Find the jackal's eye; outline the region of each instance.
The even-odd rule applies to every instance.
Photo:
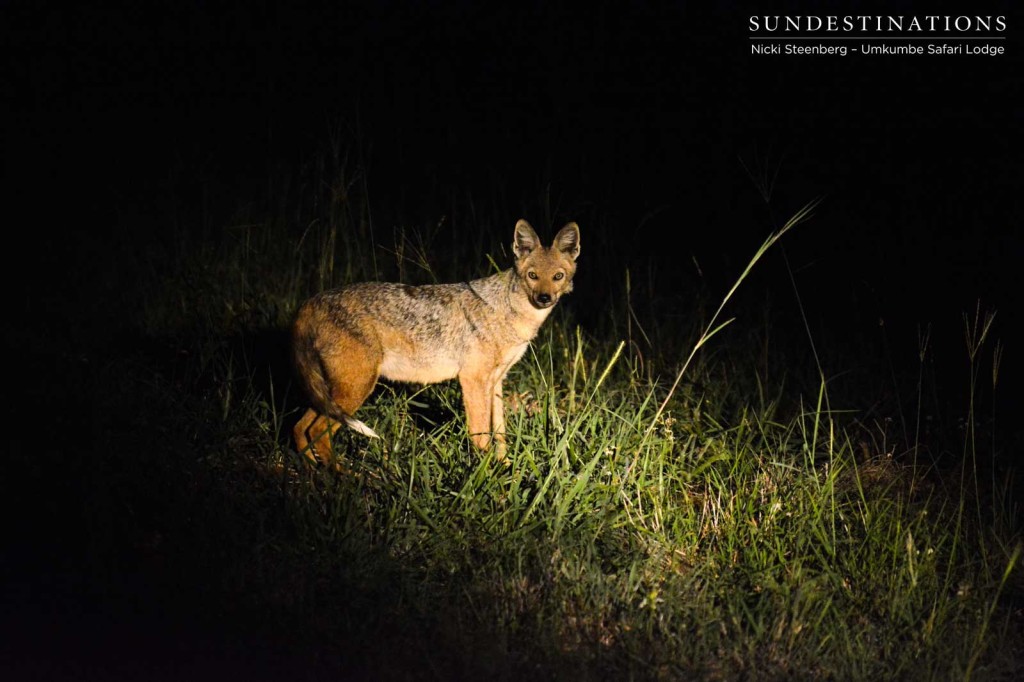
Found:
[[[538,275],[533,271],[529,271],[528,273],[528,277],[533,280],[534,280],[538,279]]]
[[[554,280],[557,281],[564,279],[565,273],[561,272],[558,272],[553,277]]]

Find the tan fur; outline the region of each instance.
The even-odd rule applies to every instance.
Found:
[[[362,434],[376,438],[374,431],[353,416],[373,390],[378,378],[425,384],[458,378],[461,384],[471,440],[480,450],[494,442],[501,458],[506,450],[502,382],[510,367],[518,361],[561,296],[571,291],[580,248],[579,227],[571,222],[560,230],[550,247],[544,247],[532,227],[523,219],[515,225],[513,252],[516,256],[514,268],[485,278],[460,283],[418,286],[376,282],[355,284],[318,294],[302,304],[293,327],[293,347],[297,371],[312,404],[293,429],[296,447],[314,462],[331,460],[331,437],[343,422]]]

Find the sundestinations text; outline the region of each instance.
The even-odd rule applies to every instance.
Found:
[[[916,16],[889,16],[873,15],[839,16],[835,15],[819,16],[791,16],[749,16],[749,28],[752,33],[765,32],[813,32],[817,31],[836,32],[940,32],[953,33],[1004,32],[1008,29],[1006,16],[942,16],[938,15]]]

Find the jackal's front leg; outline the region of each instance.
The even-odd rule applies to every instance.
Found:
[[[505,461],[507,452],[505,420],[504,416],[503,393],[503,377],[499,377],[491,392],[492,396],[491,419],[491,423],[495,445],[495,451],[499,461]]]
[[[464,373],[459,376],[467,418],[467,428],[472,441],[477,448],[484,450],[490,445],[491,439],[492,411],[492,402],[487,380],[477,375]]]

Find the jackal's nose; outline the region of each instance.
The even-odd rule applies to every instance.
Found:
[[[551,302],[552,298],[550,294],[545,293],[541,293],[536,296],[536,301],[540,304],[545,305]]]

